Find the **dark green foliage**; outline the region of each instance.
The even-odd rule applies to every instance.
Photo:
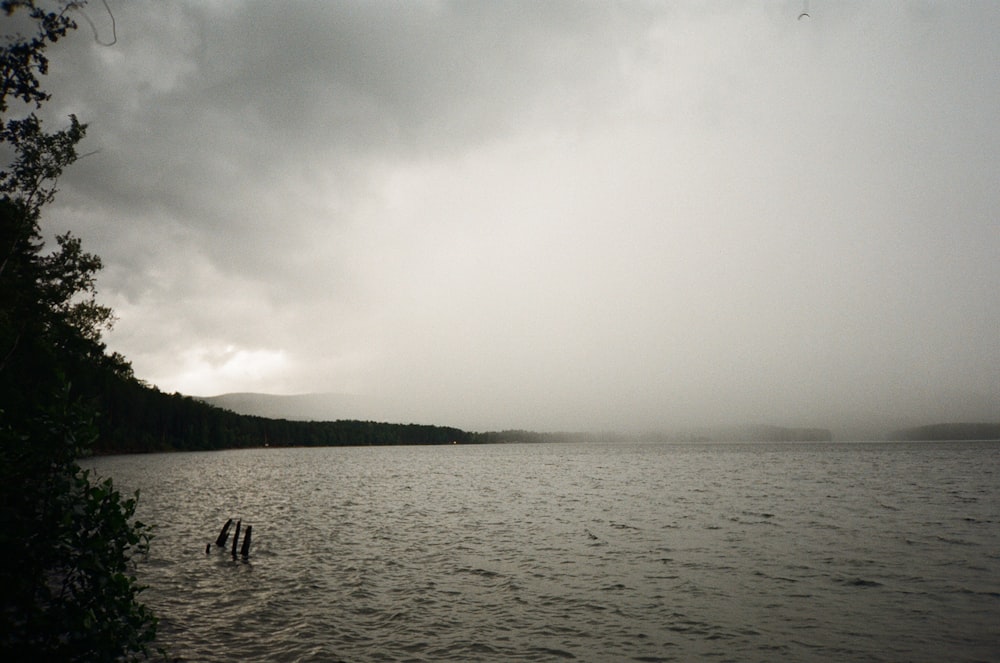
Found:
[[[106,354],[100,335],[112,320],[111,310],[96,303],[94,284],[101,260],[83,251],[79,240],[68,234],[58,236],[55,251],[46,251],[39,226],[42,209],[54,196],[56,179],[76,158],[75,148],[86,128],[72,116],[68,128],[48,134],[33,112],[49,98],[37,80],[48,71],[44,48],[76,27],[63,13],[41,10],[30,0],[0,2],[6,15],[22,9],[38,31],[33,37],[11,36],[0,47],[0,143],[14,158],[0,174],[0,547],[7,562],[0,566],[0,648],[5,660],[112,661],[144,656],[155,635],[156,618],[136,600],[141,589],[132,574],[131,557],[147,550],[150,528],[133,520],[136,502],[122,497],[108,480],[99,481],[80,468],[76,460],[84,450],[95,445],[94,408],[97,399],[80,388],[108,379],[128,380],[131,371],[120,356]],[[11,102],[21,106],[22,115],[10,118]]]
[[[17,430],[7,427],[0,431],[0,483],[3,528],[0,532],[0,547],[15,563],[0,569],[4,589],[0,628],[0,647],[11,660],[17,660],[108,661],[143,654],[155,636],[156,618],[136,600],[140,590],[132,571],[131,557],[146,550],[151,529],[133,518],[137,501],[123,497],[109,480],[98,481],[79,468],[74,459],[80,448],[92,442],[91,413],[66,399],[52,404],[47,412],[40,407],[33,418]]]
[[[48,60],[44,52],[49,43],[54,43],[77,27],[67,14],[68,4],[61,11],[55,12],[36,6],[34,0],[3,0],[0,4],[0,10],[9,17],[19,10],[25,11],[37,27],[37,33],[27,37],[21,37],[4,46],[0,60],[0,114],[8,111],[8,99],[12,98],[38,107],[51,96],[41,89],[39,77],[48,74]]]

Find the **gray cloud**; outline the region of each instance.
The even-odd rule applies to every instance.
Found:
[[[796,21],[796,3],[374,3],[112,3],[120,41],[107,49],[80,32],[53,53],[54,119],[73,111],[91,125],[84,158],[66,176],[49,224],[75,229],[107,263],[100,290],[121,318],[109,344],[131,358],[138,374],[171,391],[351,392],[381,397],[388,415],[469,427],[650,428],[753,421],[823,425],[872,413],[901,420],[996,418],[1000,361],[997,228],[1000,83],[994,5],[813,3],[811,21]]]

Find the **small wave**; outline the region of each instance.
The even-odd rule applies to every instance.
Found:
[[[497,578],[501,576],[499,572],[491,571],[486,569],[469,567],[463,567],[456,570],[460,573],[465,573],[486,578]]]
[[[855,578],[851,579],[845,579],[837,581],[848,586],[867,588],[870,587],[878,587],[883,586],[882,583],[876,581],[859,578]]]
[[[962,503],[974,503],[979,501],[977,497],[971,496],[963,495],[957,491],[949,491],[949,494],[953,496],[956,500]]]
[[[475,660],[484,656],[497,657],[500,652],[495,648],[485,643],[460,641],[443,647],[439,647],[426,653],[433,660],[462,660],[454,658],[457,657],[467,658],[467,660]]]
[[[780,581],[790,583],[795,583],[799,582],[797,579],[780,576],[776,576],[770,575],[758,570],[753,572],[753,575],[771,580]]]
[[[638,531],[640,528],[631,525],[620,523],[611,522],[610,525],[612,528],[622,530],[634,530]]]
[[[962,539],[941,536],[939,535],[934,538],[939,541],[953,545],[972,546],[979,545],[974,542],[969,541]]]
[[[544,647],[536,647],[531,651],[549,657],[554,657],[564,659],[576,659],[576,656],[570,652],[564,650]]]
[[[982,590],[975,590],[963,587],[958,590],[962,594],[982,596],[994,598],[1000,598],[1000,592],[996,591]]]

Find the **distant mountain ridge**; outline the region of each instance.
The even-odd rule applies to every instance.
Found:
[[[1000,423],[941,423],[893,431],[888,438],[894,440],[1000,440]]]
[[[270,418],[306,421],[372,420],[377,406],[372,399],[356,395],[332,393],[314,393],[291,395],[280,395],[246,392],[239,392],[207,397],[193,397],[197,400],[240,414]]]

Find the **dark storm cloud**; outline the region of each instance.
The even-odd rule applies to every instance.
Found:
[[[101,152],[79,166],[76,176],[91,197],[110,199],[116,210],[144,216],[157,211],[169,215],[208,250],[244,269],[243,259],[268,267],[268,255],[241,245],[241,238],[254,247],[266,241],[279,271],[286,253],[303,247],[304,237],[294,229],[305,222],[307,238],[317,230],[311,219],[293,218],[318,190],[330,191],[325,209],[303,211],[327,214],[318,224],[335,227],[372,162],[453,150],[500,136],[550,104],[581,107],[589,79],[613,66],[614,37],[606,36],[609,11],[578,4],[499,3],[442,5],[436,3],[202,4],[135,3],[114,8],[121,35],[112,50],[79,39],[63,60],[87,69],[83,76],[75,69],[58,69],[65,108],[74,109],[91,123],[91,145]]]

